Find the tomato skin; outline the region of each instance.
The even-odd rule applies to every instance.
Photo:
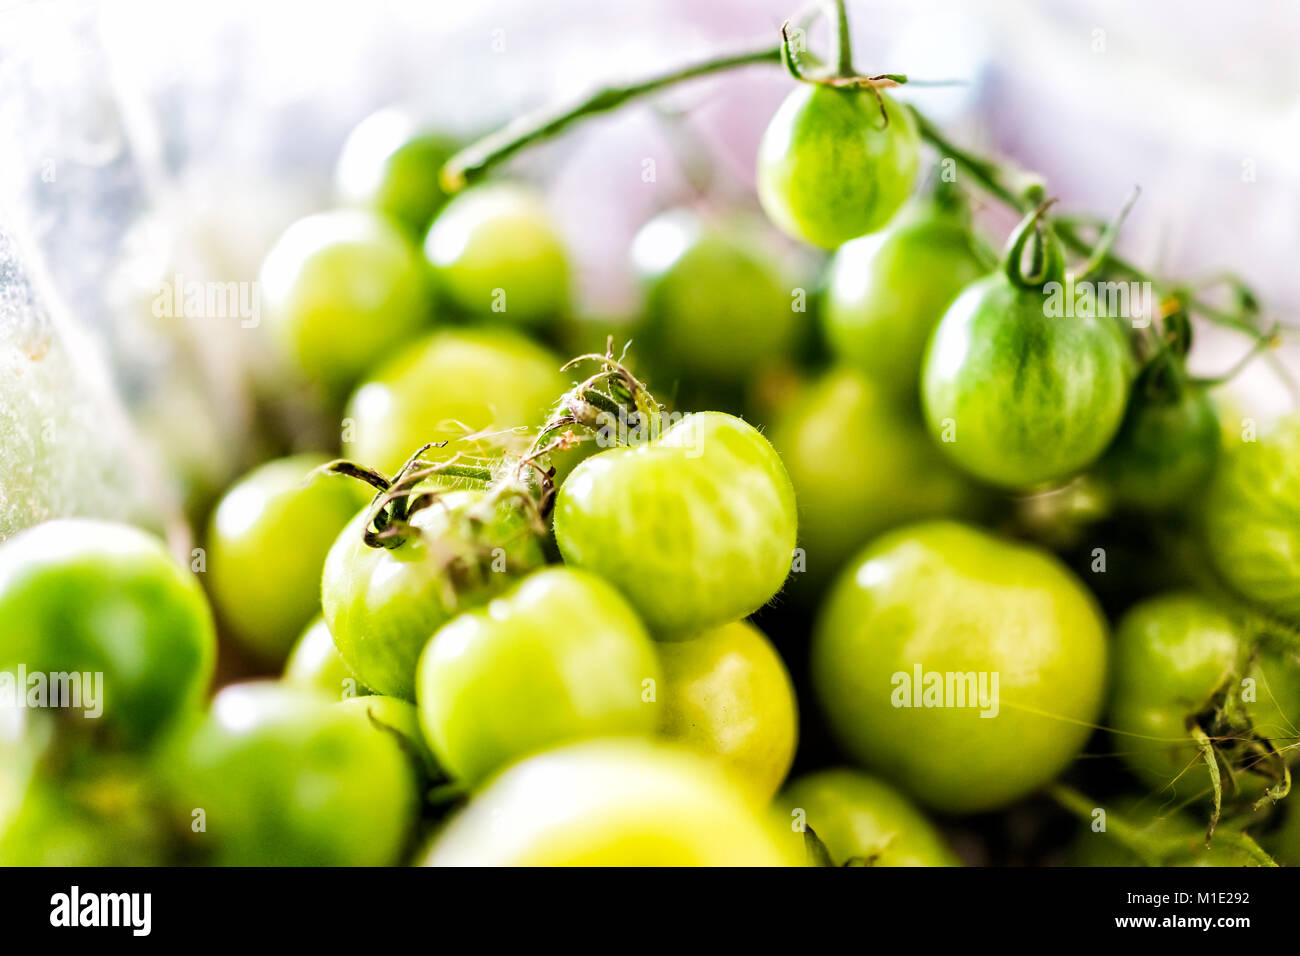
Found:
[[[787,96],[765,130],[758,152],[757,184],[760,203],[776,225],[795,238],[829,249],[884,227],[911,194],[919,166],[919,133],[912,113],[881,93],[889,123],[884,126],[879,104],[871,91],[832,88],[823,84],[801,83]]]
[[[305,625],[319,612],[321,573],[325,557],[339,533],[370,497],[359,483],[334,476],[317,475],[307,481],[312,470],[330,461],[325,455],[306,454],[280,459],[259,466],[235,482],[218,503],[209,522],[207,537],[209,588],[215,609],[234,637],[265,660],[282,662]]]
[[[659,696],[659,734],[689,747],[724,766],[765,800],[771,797],[784,780],[794,756],[798,734],[797,704],[791,679],[777,651],[759,629],[745,620],[708,631],[687,641],[661,643],[658,648],[663,675]]]
[[[128,746],[147,745],[186,711],[196,706],[213,673],[216,642],[211,612],[198,581],[172,558],[160,540],[131,526],[90,519],[58,519],[29,528],[0,544],[0,670],[25,666],[27,673],[103,673],[102,718],[80,717],[82,711],[72,708],[63,712],[89,732],[102,730]]]
[[[902,794],[884,782],[858,770],[842,767],[817,771],[792,780],[775,799],[772,809],[781,828],[802,852],[805,834],[799,822],[815,831],[837,866],[851,860],[867,861],[874,866],[960,866],[960,862],[934,825]]]
[[[372,866],[396,864],[413,825],[418,802],[415,773],[395,739],[364,724],[357,715],[310,692],[269,682],[230,685],[217,694],[208,715],[172,742],[159,769],[166,775],[176,815],[188,825],[194,808],[204,809],[206,826],[199,848],[213,864],[241,866]]]
[[[570,385],[559,369],[563,362],[548,350],[508,330],[459,330],[437,332],[406,348],[373,372],[351,397],[345,412],[345,456],[391,475],[424,443],[440,441],[458,442],[468,431],[499,430],[540,425],[551,406]],[[532,439],[522,433],[502,437],[499,441],[519,451]],[[476,452],[463,444],[454,450]]]
[[[1300,417],[1283,420],[1256,440],[1229,444],[1208,496],[1205,515],[1207,548],[1218,573],[1240,595],[1293,622],[1300,622],[1300,518],[1295,505],[1300,499]]]
[[[368,512],[362,511],[341,533],[327,556],[322,579],[323,616],[344,664],[367,686],[380,694],[415,701],[417,661],[429,637],[458,612],[482,602],[510,586],[516,576],[545,561],[537,536],[524,533],[524,517],[507,505],[488,505],[483,491],[463,490],[444,493],[440,503],[415,513],[410,523],[419,532],[394,549],[368,547],[362,539]],[[502,547],[501,572],[482,568],[471,550],[481,523]]]
[[[632,447],[612,448],[581,461],[558,491],[554,512],[555,541],[566,563],[602,575],[621,591],[659,638],[677,640],[746,616],[775,596],[789,572],[796,538],[796,508],[790,480],[775,450],[751,425],[719,411],[688,414],[654,439]]]
[[[605,739],[575,744],[534,756],[507,769],[485,787],[437,838],[424,863],[434,866],[783,866],[791,862],[765,828],[757,808],[720,771],[701,758],[681,748],[639,739]]]
[[[309,379],[322,385],[331,396],[342,394],[372,365],[427,324],[431,314],[427,281],[418,253],[398,227],[379,214],[355,208],[312,215],[291,225],[268,253],[260,274],[261,301],[267,324],[283,352]]]
[[[324,619],[318,616],[304,631],[292,649],[285,663],[282,681],[295,687],[320,690],[339,701],[371,693],[352,673],[339,655]]]
[[[490,183],[471,188],[450,200],[434,220],[424,242],[424,255],[432,270],[440,296],[468,315],[497,320],[521,327],[536,327],[558,317],[568,307],[569,268],[567,251],[541,196],[521,184]]]
[[[352,715],[367,729],[390,737],[397,742],[421,778],[426,781],[437,777],[438,767],[423,733],[417,708],[407,701],[383,695],[353,696],[338,702],[339,708]]]
[[[1045,295],[1039,291],[1019,289],[999,272],[971,285],[954,302],[935,329],[922,366],[922,398],[931,433],[956,464],[987,483],[1011,489],[1025,489],[1067,478],[1097,460],[1114,436],[1122,420],[1128,394],[1129,360],[1110,319],[1045,315]]]
[[[816,623],[812,651],[813,684],[832,730],[850,755],[935,809],[951,812],[973,812],[1004,806],[1051,780],[1076,756],[1103,704],[1107,655],[1105,622],[1089,592],[1056,558],[1038,548],[1002,541],[971,527],[948,521],[907,526],[881,536],[850,563],[830,592]],[[907,691],[899,675],[911,679],[919,666],[924,674],[985,674],[991,698],[992,675],[998,675],[998,710],[994,718],[981,718],[982,706],[896,706],[896,695]]]

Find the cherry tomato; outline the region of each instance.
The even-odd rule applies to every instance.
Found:
[[[317,617],[304,631],[287,658],[282,679],[285,683],[296,687],[318,689],[340,700],[369,695],[369,690],[352,673],[337,652],[333,638],[322,617]]]
[[[200,855],[214,864],[240,866],[377,866],[397,863],[411,833],[418,802],[415,773],[394,738],[365,725],[356,714],[311,692],[268,682],[230,685],[217,695],[207,716],[173,743],[163,764],[177,818],[184,822]]]
[[[783,464],[766,439],[743,420],[718,412],[689,414],[641,445],[609,449],[580,462],[557,492],[554,516],[555,538],[566,563],[601,574],[625,595],[658,637],[683,638],[746,616],[775,596],[790,570],[796,534],[795,497]]]
[[[58,712],[88,733],[101,727],[104,733],[130,745],[147,743],[189,708],[196,706],[213,673],[215,640],[211,613],[199,584],[189,572],[178,565],[160,541],[136,528],[97,520],[61,519],[34,526],[0,544],[0,670],[11,670],[18,690],[31,700],[36,677],[52,695],[54,680],[74,694]],[[58,675],[79,675],[76,685],[62,682]],[[26,669],[26,687],[16,681]]]
[[[558,317],[568,306],[569,267],[566,249],[541,196],[520,184],[490,183],[470,189],[452,199],[433,221],[424,243],[424,256],[432,267],[439,293],[458,309],[475,317],[494,318],[522,327],[540,325]]]
[[[434,215],[447,199],[439,181],[440,168],[456,149],[455,142],[444,135],[420,130],[411,116],[400,108],[389,107],[370,115],[355,127],[345,143],[336,168],[336,190],[344,203],[377,209],[401,224],[413,236],[422,237]]]
[[[1038,548],[1002,541],[974,528],[947,521],[913,525],[887,533],[858,555],[835,584],[816,623],[812,652],[813,683],[832,730],[850,754],[934,808],[959,813],[1005,806],[1053,779],[1079,752],[1103,703],[1107,655],[1105,623],[1089,592],[1056,558]]]
[[[823,84],[801,83],[787,96],[765,130],[758,152],[757,184],[760,201],[772,221],[791,236],[828,249],[884,227],[911,194],[919,166],[919,135],[913,114],[883,93],[879,102],[871,90],[833,88]]]
[[[417,251],[395,225],[376,213],[350,209],[313,215],[291,225],[267,255],[261,270],[260,286],[266,321],[286,355],[312,380],[321,384],[331,395],[340,394],[389,351],[426,325],[431,314],[425,272]]]
[[[354,716],[366,727],[379,733],[390,736],[400,747],[423,780],[439,777],[439,769],[423,733],[417,708],[407,701],[382,695],[354,696],[339,702],[341,708]]]
[[[508,504],[494,503],[481,490],[444,491],[439,502],[411,516],[412,535],[396,547],[370,548],[363,539],[369,513],[363,512],[341,532],[326,558],[322,581],[322,601],[325,621],[344,663],[364,684],[378,693],[415,701],[416,667],[422,648],[436,630],[462,610],[482,602],[509,587],[517,576],[545,561],[537,536],[530,533],[520,512]]]
[[[438,332],[412,345],[373,372],[352,397],[345,412],[344,447],[346,456],[388,474],[395,472],[416,449],[429,442],[458,440],[472,431],[506,432],[542,424],[549,409],[570,384],[559,370],[563,362],[541,346],[505,330],[460,330]],[[522,449],[532,438],[523,432],[494,436],[486,450],[499,446]]]
[[[794,756],[798,730],[797,705],[793,685],[779,654],[759,629],[744,620],[708,631],[690,640],[659,644],[663,679],[659,693],[660,733],[718,761],[764,799],[770,798],[785,778]]]
[[[795,779],[777,797],[772,807],[782,831],[791,834],[792,852],[804,850],[804,828],[810,828],[823,843],[835,865],[862,864],[877,866],[959,866],[960,862],[936,828],[906,797],[879,779],[850,768],[834,768],[815,772]]]
[[[1300,499],[1300,418],[1290,418],[1258,437],[1253,432],[1243,431],[1242,440],[1230,445],[1209,494],[1206,510],[1207,545],[1212,559],[1222,578],[1241,595],[1294,622],[1300,621],[1300,516],[1295,505]]]
[[[320,611],[320,575],[325,557],[340,531],[366,503],[369,497],[358,483],[323,475],[310,476],[313,469],[329,461],[324,455],[307,454],[271,461],[246,474],[226,492],[211,516],[207,536],[209,589],[220,619],[241,643],[267,660],[282,662],[304,626]]]
[[[749,794],[734,787],[717,768],[686,750],[642,740],[592,740],[540,754],[507,769],[484,789],[442,832],[426,858],[427,866],[782,866],[791,862],[769,833]]]

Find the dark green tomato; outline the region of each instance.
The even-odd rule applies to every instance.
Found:
[[[1211,489],[1205,514],[1208,550],[1220,575],[1238,594],[1294,622],[1300,622],[1300,503],[1300,417],[1282,421],[1260,436],[1243,431],[1241,441],[1230,443]]]
[[[789,471],[799,508],[799,540],[807,558],[804,572],[812,582],[825,583],[852,553],[886,528],[924,518],[972,513],[980,496],[972,483],[950,466],[931,441],[912,406],[901,406],[858,370],[839,365],[811,383],[780,411],[769,436]]]
[[[831,591],[816,623],[812,651],[813,685],[833,731],[849,754],[934,808],[951,812],[973,812],[1003,807],[1052,780],[1076,757],[1103,705],[1107,652],[1105,623],[1089,592],[1054,556],[1035,547],[1006,542],[971,527],[946,521],[908,526],[883,535],[848,566]]]
[[[276,460],[254,469],[229,488],[212,514],[207,534],[209,590],[221,621],[241,643],[267,661],[282,662],[305,625],[319,613],[321,572],[326,555],[341,530],[370,499],[360,483],[334,476],[317,475],[308,480],[312,470],[330,460],[323,455],[307,454]]]
[[[369,690],[354,676],[338,653],[332,636],[323,618],[317,617],[304,631],[286,660],[282,680],[291,686],[321,690],[338,701],[369,694]]]
[[[1300,661],[1295,654],[1263,646],[1252,657],[1244,644],[1242,627],[1208,599],[1191,592],[1174,592],[1150,599],[1131,609],[1118,626],[1114,643],[1111,714],[1108,723],[1113,728],[1115,749],[1142,780],[1159,789],[1159,796],[1185,800],[1212,793],[1210,775],[1188,728],[1194,722],[1209,736],[1220,740],[1221,759],[1244,770],[1239,783],[1257,777],[1247,788],[1257,796],[1264,779],[1249,772],[1251,767],[1262,769],[1267,765],[1251,752],[1237,753],[1231,742],[1255,735],[1272,740],[1274,748],[1287,750],[1300,718]]]
[[[919,164],[919,135],[913,114],[882,93],[887,123],[875,94],[869,90],[833,88],[823,84],[801,83],[785,99],[765,130],[758,152],[757,183],[759,199],[770,218],[789,235],[828,249],[884,227],[908,198],[914,186]]]
[[[438,777],[438,766],[429,747],[420,724],[419,712],[414,704],[397,698],[380,695],[352,697],[339,702],[338,706],[355,717],[367,728],[392,738],[404,752],[422,779],[428,780]]]
[[[707,223],[689,209],[674,209],[653,219],[639,231],[632,245],[632,261],[645,289],[646,328],[635,338],[647,355],[655,356],[663,367],[684,375],[735,385],[754,375],[758,367],[785,357],[795,345],[804,313],[794,312],[793,283],[782,279],[785,266],[759,239],[762,233],[741,223]]]
[[[926,207],[876,235],[853,240],[838,249],[829,267],[822,316],[828,346],[839,360],[859,368],[891,393],[915,401],[923,353],[932,330],[961,290],[988,271],[970,229],[956,216]]]
[[[452,199],[433,221],[424,243],[424,256],[432,267],[439,294],[458,309],[474,317],[493,318],[518,327],[536,327],[559,317],[567,309],[569,292],[569,268],[567,251],[542,197],[524,186],[507,183],[490,183],[472,188]]]
[[[338,195],[344,203],[377,209],[398,222],[413,236],[422,237],[434,215],[447,199],[439,180],[440,168],[456,150],[456,143],[447,136],[419,130],[411,117],[401,109],[390,107],[374,113],[357,125],[346,140],[337,165],[335,178]]]
[[[659,638],[682,638],[745,617],[775,596],[790,570],[796,539],[796,506],[790,480],[776,452],[757,430],[740,419],[716,411],[687,415],[657,436],[634,447],[611,448],[582,461],[559,489],[554,512],[555,538],[566,563],[604,576],[624,594]]]
[[[652,691],[660,676],[653,643],[632,609],[607,583],[592,575],[563,567],[537,571],[484,608],[458,615],[434,634],[420,660],[418,686],[420,718],[436,759],[453,777],[474,784],[501,767],[535,751],[586,738],[650,734],[659,718]]]
[[[410,523],[415,532],[396,548],[371,548],[362,540],[368,513],[363,512],[340,533],[325,562],[322,584],[323,616],[344,664],[367,686],[382,694],[415,701],[417,660],[432,634],[460,611],[480,603],[510,586],[516,577],[545,561],[539,539],[526,525],[527,518],[512,504],[492,503],[481,490],[464,490],[443,493],[439,503],[416,512]]]
[[[34,678],[52,684],[51,675],[80,675],[77,684],[83,688],[79,707],[66,706],[57,713],[85,731],[99,731],[126,744],[144,744],[199,701],[212,675],[216,645],[211,612],[197,580],[174,560],[161,541],[133,527],[95,520],[63,519],[44,523],[15,535],[0,546],[0,671],[27,672],[26,686],[10,687],[31,696]],[[12,676],[0,674],[0,683]]]
[[[1143,801],[1131,800],[1122,801],[1118,808],[1097,807],[1106,811],[1105,829],[1094,829],[1092,823],[1082,828],[1069,850],[1068,863],[1075,866],[1106,867],[1169,866],[1176,867],[1241,867],[1266,865],[1260,858],[1242,847],[1239,828],[1231,824],[1221,824],[1216,830],[1212,845],[1206,848],[1207,822],[1193,814],[1179,811],[1165,800],[1149,798]],[[1093,817],[1098,824],[1103,818]]]
[[[1129,359],[1111,318],[1049,316],[1043,292],[1018,288],[999,272],[969,286],[951,306],[935,330],[922,367],[922,397],[930,430],[942,449],[962,468],[988,483],[1012,489],[1026,489],[1070,477],[1096,460],[1114,437],[1124,414],[1129,382]]]
[[[906,797],[884,782],[852,768],[837,768],[818,771],[793,780],[774,800],[773,811],[784,838],[793,844],[792,853],[804,850],[804,828],[810,828],[823,843],[835,865],[862,864],[874,866],[960,866],[960,862],[934,825]]]
[[[531,435],[507,430],[541,425],[548,411],[571,383],[559,370],[563,362],[542,346],[507,330],[462,330],[438,332],[408,347],[372,373],[349,400],[344,419],[344,451],[348,457],[392,475],[416,449],[429,442],[451,441],[454,451],[487,454],[502,450],[522,450],[531,440]],[[471,445],[457,440],[477,431],[502,432],[483,445]]]
[[[428,322],[430,312],[425,270],[417,252],[398,227],[377,213],[354,209],[312,215],[291,225],[267,255],[261,270],[261,300],[267,323],[285,354],[310,378],[333,395],[342,393],[390,350],[404,342]]]
[[[357,714],[312,693],[269,682],[232,685],[218,693],[207,716],[173,743],[161,768],[168,777],[172,806],[202,858],[220,866],[377,866],[397,863],[409,837],[418,805],[416,774],[395,738],[366,725]]]

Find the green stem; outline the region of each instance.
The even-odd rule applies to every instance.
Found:
[[[951,158],[964,169],[987,191],[1017,211],[1027,213],[1036,207],[1042,198],[1042,181],[1023,170],[1013,170],[1010,174],[991,160],[976,156],[950,142],[935,125],[916,109],[912,108],[922,138],[929,142],[944,158]]]
[[[835,16],[832,27],[836,51],[836,72],[839,77],[852,77],[855,73],[852,63],[852,47],[845,0],[834,0]]]
[[[1156,840],[1110,811],[1106,811],[1106,830],[1115,840],[1149,866],[1161,865],[1165,855],[1161,842]],[[1058,784],[1049,788],[1048,793],[1055,801],[1090,826],[1094,818],[1094,811],[1099,808],[1097,803],[1072,788]]]

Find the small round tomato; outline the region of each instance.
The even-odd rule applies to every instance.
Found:
[[[634,612],[610,586],[595,576],[565,568],[538,570],[484,608],[459,614],[434,634],[419,661],[418,694],[421,721],[436,758],[453,777],[475,784],[493,771],[529,753],[583,738],[652,732],[657,718],[652,690],[660,676],[652,642]]]
[[[716,411],[689,414],[655,437],[637,446],[611,448],[580,462],[557,492],[554,516],[555,538],[566,563],[604,576],[625,595],[659,638],[684,638],[749,615],[776,595],[790,570],[796,538],[796,507],[790,480],[775,450],[757,430],[740,419]]]
[[[286,355],[310,378],[332,395],[341,393],[391,349],[404,342],[427,323],[431,313],[425,271],[417,251],[396,225],[377,213],[352,209],[319,214],[297,221],[287,229],[267,255],[260,274],[261,301],[268,324]]]
[[[941,209],[936,202],[928,202],[882,233],[850,241],[836,251],[829,268],[821,317],[830,349],[840,361],[856,367],[889,392],[914,403],[924,350],[932,330],[961,290],[986,272],[985,257],[968,226],[958,214]]]
[[[798,732],[797,704],[791,679],[780,656],[762,632],[747,621],[737,621],[685,641],[662,643],[658,648],[663,677],[659,694],[659,733],[716,760],[764,799],[770,798],[784,780],[794,756]]]
[[[381,694],[414,702],[416,693],[416,667],[421,652],[431,635],[461,610],[475,606],[509,587],[517,576],[545,562],[538,536],[527,526],[527,519],[512,503],[496,502],[480,489],[443,492],[437,503],[415,513],[410,520],[411,535],[395,547],[370,547],[363,538],[371,515],[365,510],[341,532],[326,559],[322,581],[323,616],[338,651],[348,668],[368,687]]]
[[[947,521],[908,526],[885,534],[855,558],[835,584],[817,620],[812,649],[812,681],[832,730],[850,754],[932,807],[950,812],[973,812],[1005,806],[1053,779],[1078,754],[1103,703],[1107,655],[1105,623],[1089,592],[1055,557],[1035,547],[1002,541],[974,528]]]
[[[815,772],[795,779],[776,797],[772,808],[782,831],[792,834],[792,852],[804,851],[804,829],[811,829],[825,847],[834,865],[857,864],[876,866],[957,866],[961,863],[933,824],[904,796],[883,781],[851,768],[834,768]]]
[[[913,189],[919,165],[919,135],[913,114],[883,93],[879,101],[871,90],[837,88],[815,83],[801,83],[781,104],[765,131],[758,152],[757,185],[760,202],[772,221],[791,236],[828,249],[884,227],[904,203]]]
[[[1174,592],[1149,599],[1131,609],[1118,626],[1113,646],[1112,702],[1109,723],[1114,732],[1115,750],[1141,779],[1159,788],[1162,797],[1194,798],[1212,793],[1211,779],[1190,730],[1194,723],[1215,742],[1220,761],[1240,768],[1239,783],[1256,778],[1248,789],[1258,794],[1268,762],[1247,742],[1256,737],[1273,741],[1273,750],[1289,751],[1288,741],[1295,737],[1294,722],[1300,718],[1300,659],[1292,652],[1265,646],[1248,655],[1241,625],[1206,598],[1191,592]]]
[[[285,663],[282,681],[296,687],[318,689],[339,700],[368,695],[370,691],[350,671],[335,647],[333,638],[323,618],[317,617],[304,631],[290,653]]]
[[[749,794],[734,787],[717,768],[686,750],[642,740],[592,740],[540,754],[507,769],[484,789],[442,832],[426,858],[426,866],[782,866],[790,862],[769,833]]]
[[[52,706],[56,683],[73,698],[61,701],[60,716],[85,721],[85,731],[103,724],[104,732],[130,745],[150,741],[188,708],[197,705],[212,675],[216,644],[211,612],[197,580],[174,560],[160,541],[136,528],[97,520],[64,519],[47,522],[17,534],[0,545],[0,671],[10,670],[15,681],[14,689],[32,699],[38,684],[45,687],[44,700]],[[17,681],[25,673],[25,686]]]
[[[799,542],[807,560],[802,575],[819,585],[827,581],[857,549],[887,528],[925,518],[971,513],[981,497],[971,482],[950,466],[926,434],[914,408],[896,402],[860,371],[840,365],[810,383],[779,412],[769,436],[789,471],[799,508]]]
[[[420,130],[410,115],[400,108],[389,107],[370,115],[357,125],[346,140],[338,161],[335,178],[337,194],[344,203],[377,209],[401,224],[413,235],[422,237],[434,215],[447,199],[439,180],[440,168],[456,150],[456,143],[445,135]]]
[[[793,282],[783,280],[784,264],[758,238],[762,233],[741,223],[709,223],[690,210],[678,208],[662,214],[644,225],[633,242],[631,258],[645,289],[645,328],[637,336],[638,344],[668,372],[733,385],[754,376],[757,367],[786,357],[796,344],[803,314],[794,311]]]
[[[417,708],[407,701],[382,695],[354,696],[339,702],[340,707],[357,718],[368,728],[391,737],[402,749],[423,780],[439,777],[439,769],[423,733]]]
[[[424,243],[424,256],[432,267],[439,293],[458,309],[473,316],[500,319],[515,326],[536,326],[558,317],[568,305],[569,268],[566,248],[540,195],[521,185],[506,183],[490,183],[469,189],[452,199],[433,221]]]
[[[390,475],[417,449],[428,442],[457,441],[472,431],[504,431],[540,425],[550,407],[570,384],[559,370],[562,362],[545,348],[507,330],[460,330],[437,332],[407,348],[377,370],[352,396],[345,411],[344,446],[346,456]],[[522,449],[532,438],[521,431],[492,438],[494,445]]]
[[[220,619],[236,639],[265,659],[281,663],[305,625],[319,612],[321,573],[325,557],[342,529],[369,500],[360,484],[337,477],[310,474],[330,459],[307,453],[262,464],[235,483],[224,495],[211,516],[207,537],[209,590]]]
[[[1205,517],[1209,553],[1220,575],[1237,593],[1292,621],[1300,622],[1300,512],[1295,504],[1300,500],[1300,418],[1289,418],[1261,436],[1243,429],[1240,442],[1230,445],[1210,491]]]
[[[220,866],[377,866],[397,863],[411,833],[418,802],[415,774],[396,739],[363,724],[358,715],[309,692],[270,682],[229,685],[216,696],[209,713],[171,744],[160,767],[168,782],[171,803],[203,858]]]

